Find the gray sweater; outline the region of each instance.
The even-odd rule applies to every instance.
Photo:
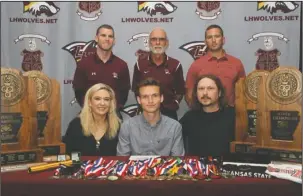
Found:
[[[179,122],[164,115],[160,115],[160,120],[153,127],[148,123],[142,114],[140,114],[124,121],[121,126],[119,136],[119,140],[117,148],[117,156],[142,155],[148,155],[171,156],[183,156],[185,153],[182,135],[182,128]]]

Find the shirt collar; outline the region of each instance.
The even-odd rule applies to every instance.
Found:
[[[221,58],[217,59],[216,57],[212,56],[211,52],[207,52],[207,54],[206,54],[208,58],[208,61],[215,60],[223,61],[227,61],[228,60],[228,56],[223,48],[223,56]]]
[[[160,111],[160,117],[156,124],[154,126],[150,125],[150,124],[145,118],[142,112],[141,114],[139,115],[141,115],[141,119],[146,126],[151,127],[156,127],[160,124],[162,120],[162,115]]]
[[[107,62],[104,63],[99,57],[97,54],[97,52],[95,52],[94,59],[97,64],[104,64],[109,63],[113,61],[115,55],[114,55],[112,51],[110,57]]]
[[[167,67],[168,66],[167,62],[169,57],[165,54],[167,53],[164,53],[164,61],[162,62],[163,63],[158,66],[163,66]],[[151,57],[151,52],[148,57],[149,65],[150,66],[157,66],[153,61]]]

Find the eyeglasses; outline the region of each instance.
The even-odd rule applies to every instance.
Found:
[[[166,40],[167,39],[163,37],[159,38],[154,37],[150,38],[150,41],[153,42],[157,42],[157,41],[161,42],[165,42]]]

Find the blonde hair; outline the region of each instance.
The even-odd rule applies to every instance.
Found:
[[[95,93],[100,90],[107,90],[110,95],[111,100],[110,103],[109,111],[107,114],[106,119],[108,123],[108,127],[104,135],[110,139],[114,138],[117,134],[121,121],[118,116],[116,112],[116,99],[115,94],[111,87],[107,85],[102,83],[98,83],[98,84],[93,85],[86,93],[83,107],[79,115],[84,135],[88,136],[92,135],[91,131],[91,127],[94,123],[94,118],[89,105],[89,100],[91,100],[94,94]]]

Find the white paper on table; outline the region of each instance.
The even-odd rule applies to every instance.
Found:
[[[139,155],[135,155],[137,156],[130,156],[129,160],[146,160],[147,159],[160,157],[161,156],[155,155],[141,155],[143,156]]]
[[[264,172],[272,176],[283,179],[292,181],[297,183],[301,183],[302,185],[302,164],[296,163],[282,162],[272,161],[268,166],[266,171]]]
[[[223,165],[232,164],[230,165],[244,166],[242,165],[249,166],[262,167],[266,167],[269,165],[267,164],[263,164],[251,163],[247,163],[233,162],[223,162]]]

